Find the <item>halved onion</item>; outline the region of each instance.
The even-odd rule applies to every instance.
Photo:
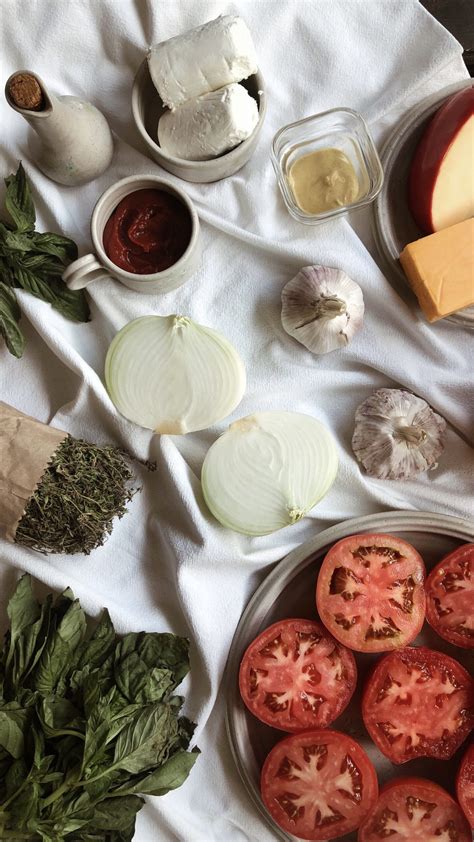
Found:
[[[181,434],[204,429],[229,415],[239,403],[244,393],[246,381],[244,365],[237,351],[227,339],[218,332],[179,315],[160,316],[152,315],[133,320],[118,332],[108,350],[105,365],[105,380],[110,397],[121,414],[139,425],[164,434]]]
[[[308,415],[283,411],[266,411],[253,414],[234,422],[228,429],[210,448],[205,458],[202,470],[202,489],[209,509],[224,526],[248,535],[265,535],[298,521],[324,497],[335,479],[338,465],[337,449],[332,436],[322,423]]]

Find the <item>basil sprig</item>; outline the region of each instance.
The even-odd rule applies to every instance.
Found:
[[[41,605],[34,598],[29,575],[22,576],[8,606],[10,625],[0,657],[0,839],[52,842],[130,842],[134,836],[136,814],[144,804],[140,795],[163,795],[184,783],[199,753],[198,748],[188,751],[195,725],[179,714],[184,699],[172,694],[189,670],[188,640],[168,633],[132,633],[119,637],[106,610],[91,636],[87,634],[85,614],[69,588],[55,602],[50,594]]]
[[[5,208],[12,220],[12,224],[0,223],[0,333],[4,338],[9,351],[16,357],[22,357],[25,341],[18,323],[21,315],[13,289],[20,288],[47,302],[69,319],[79,322],[89,321],[90,313],[84,291],[71,291],[60,278],[65,267],[77,257],[77,246],[72,240],[61,235],[48,232],[42,233],[35,231],[35,210],[28,181],[21,162],[16,173],[5,179],[6,187]]]

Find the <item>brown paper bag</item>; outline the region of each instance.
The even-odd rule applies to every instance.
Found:
[[[63,440],[67,437],[67,433],[51,427],[35,419],[0,401],[0,531],[9,541],[14,541],[16,530],[29,500],[37,487],[53,454]]]

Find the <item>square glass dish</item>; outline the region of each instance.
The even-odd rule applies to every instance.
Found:
[[[365,122],[359,113],[347,108],[337,108],[308,117],[283,127],[274,137],[272,147],[272,162],[286,206],[290,214],[301,223],[312,225],[319,223],[371,203],[381,190],[383,183],[383,170],[378,154]],[[324,149],[335,149],[345,154],[353,166],[359,185],[359,189],[356,199],[347,204],[340,205],[318,213],[310,213],[302,209],[296,200],[290,181],[289,174],[292,166],[298,159],[315,151]]]

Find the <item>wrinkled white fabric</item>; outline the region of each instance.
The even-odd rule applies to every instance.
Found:
[[[133,173],[165,173],[144,155],[130,113],[132,79],[149,45],[224,13],[241,13],[253,33],[268,94],[268,114],[257,152],[245,168],[228,180],[208,185],[182,185],[194,200],[202,219],[203,259],[201,268],[185,287],[164,296],[141,296],[110,280],[91,287],[92,322],[77,326],[26,293],[19,294],[28,346],[22,360],[13,359],[0,342],[0,399],[73,434],[99,443],[114,442],[158,463],[157,473],[139,472],[143,488],[105,546],[86,557],[45,557],[0,541],[0,629],[6,626],[5,604],[19,570],[27,570],[54,590],[70,585],[93,615],[106,604],[119,630],[173,630],[192,639],[192,671],[185,684],[187,714],[198,721],[197,741],[203,752],[185,786],[162,799],[149,798],[137,821],[136,842],[268,842],[275,838],[251,805],[234,767],[224,729],[224,696],[221,680],[234,629],[249,597],[274,562],[322,529],[342,519],[392,509],[419,509],[469,517],[471,508],[469,429],[472,347],[470,334],[446,322],[430,326],[420,317],[408,292],[399,296],[379,270],[370,229],[371,209],[317,228],[301,226],[286,214],[270,162],[270,141],[279,126],[330,107],[347,106],[362,111],[379,143],[410,106],[434,91],[466,77],[459,44],[414,0],[194,0],[2,0],[0,7],[2,85],[12,71],[26,67],[35,70],[56,93],[80,95],[101,107],[117,137],[112,167],[95,182],[76,189],[59,187],[41,174],[28,156],[28,126],[3,100],[0,104],[1,176],[10,174],[21,157],[32,183],[40,230],[62,231],[77,241],[81,255],[90,250],[89,219],[98,196],[116,180]],[[229,422],[184,438],[154,437],[118,416],[103,386],[104,357],[111,338],[131,318],[150,313],[182,313],[222,331],[238,348],[247,366],[248,386],[244,399],[229,421],[260,409],[290,409],[314,415],[333,431],[339,446],[340,470],[334,486],[323,502],[303,521],[266,538],[247,538],[221,528],[206,511],[198,478],[205,451]],[[404,386],[423,397],[450,422],[446,448],[437,470],[403,484],[370,480],[361,473],[351,451],[354,410],[363,399],[380,386]],[[362,286],[366,305],[365,325],[348,348],[318,359],[284,333],[280,320],[280,295],[283,285],[303,266],[313,263],[341,267]]]

